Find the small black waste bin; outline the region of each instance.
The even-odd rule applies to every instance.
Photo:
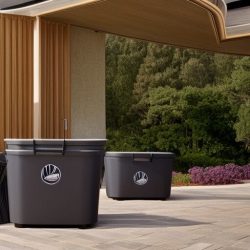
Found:
[[[9,221],[9,214],[8,197],[7,185],[6,166],[6,160],[5,155],[4,153],[0,153],[0,224],[8,223]]]
[[[8,149],[6,150],[8,159],[7,170],[9,199],[10,213],[10,221],[14,223],[16,227],[37,226],[71,226],[84,227],[92,225],[96,223],[98,214],[99,191],[101,170],[103,165],[104,150],[105,140],[21,140],[5,139]]]
[[[136,152],[107,152],[105,156],[105,164],[106,188],[108,197],[119,200],[128,199],[159,199],[164,200],[170,197],[173,163],[175,156],[173,153],[165,152],[167,153],[159,152],[146,152],[142,153]]]

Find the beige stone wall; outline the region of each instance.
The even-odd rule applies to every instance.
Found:
[[[72,102],[71,109],[71,138],[106,138],[105,103],[105,34],[85,29],[78,27],[72,26],[71,31],[71,78],[72,90],[71,98]]]

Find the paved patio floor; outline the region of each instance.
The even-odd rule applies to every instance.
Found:
[[[0,250],[11,249],[33,249],[50,250],[65,249],[70,250],[87,249],[103,249],[107,250],[138,249],[152,250],[163,249],[174,249],[197,250],[204,249],[209,250],[220,249],[227,250],[250,249],[250,184],[237,185],[210,187],[176,187],[172,189],[172,196],[170,200],[166,201],[115,201],[107,198],[104,189],[101,190],[99,217],[99,222],[96,228],[83,230],[77,229],[17,229],[11,224],[0,226]]]

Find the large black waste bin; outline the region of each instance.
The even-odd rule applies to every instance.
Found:
[[[104,149],[105,140],[15,140],[5,139],[8,149],[6,150],[8,159],[7,170],[9,199],[10,215],[10,221],[19,227],[28,226],[57,226],[61,225],[83,227],[95,224],[97,222],[98,210],[99,192],[101,169],[103,165]]]
[[[106,188],[108,197],[115,199],[159,199],[164,200],[170,197],[171,190],[171,184],[173,163],[175,155],[173,153],[149,152],[142,153],[132,152],[107,152],[105,156],[105,164]]]
[[[9,222],[9,211],[8,200],[7,185],[6,166],[6,159],[4,153],[0,153],[0,224],[7,223]]]

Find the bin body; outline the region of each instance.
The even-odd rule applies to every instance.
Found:
[[[6,162],[5,155],[2,153],[0,153],[0,224],[8,223],[9,221],[9,211],[8,200],[7,185],[6,166]]]
[[[101,169],[103,165],[104,146],[105,140],[97,140],[93,141],[87,140],[17,140],[6,140],[8,147],[6,151],[8,160],[7,169],[10,216],[10,221],[19,226],[33,226],[37,226],[42,225],[46,226],[55,225],[78,226],[80,227],[97,223],[98,212],[99,190]]]
[[[174,153],[158,153],[154,152],[150,153],[115,152],[114,152],[107,152],[105,156],[105,163],[106,185],[107,196],[114,199],[159,199],[164,200],[170,197],[171,189],[172,172],[174,157]]]

